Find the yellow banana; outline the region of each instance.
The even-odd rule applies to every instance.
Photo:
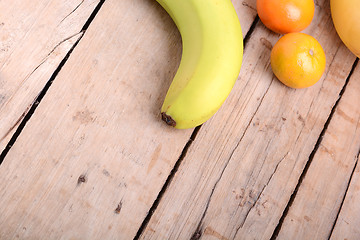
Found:
[[[202,124],[214,115],[223,103],[231,91],[239,74],[243,55],[243,40],[241,28],[239,20],[234,8],[230,0],[157,0],[158,3],[166,10],[173,20],[181,33],[183,47],[180,65],[165,98],[161,111],[162,118],[166,123],[179,129],[192,128]]]

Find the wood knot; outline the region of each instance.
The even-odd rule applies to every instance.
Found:
[[[115,214],[120,214],[122,207],[122,201],[120,201],[115,210],[114,209]]]
[[[78,180],[77,184],[80,185],[81,183],[85,183],[87,180],[87,178],[85,174],[81,174],[78,179]]]

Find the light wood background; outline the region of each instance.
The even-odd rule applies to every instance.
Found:
[[[270,64],[271,48],[281,36],[266,29],[257,16],[255,0],[232,1],[240,20],[245,40],[243,64],[239,77],[232,92],[220,110],[207,122],[197,129],[177,130],[166,126],[160,119],[160,107],[181,59],[181,37],[170,17],[154,0],[73,0],[6,0],[0,2],[0,162],[0,239],[316,239],[360,239],[359,223],[360,180],[358,160],[360,149],[360,69],[357,58],[341,43],[331,20],[329,0],[317,0],[315,16],[311,25],[304,31],[318,39],[326,52],[327,66],[322,79],[315,85],[306,89],[296,90],[285,87],[273,76]]]

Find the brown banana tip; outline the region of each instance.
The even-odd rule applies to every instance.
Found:
[[[162,120],[167,124],[173,127],[177,126],[176,125],[176,121],[173,119],[172,118],[172,117],[168,115],[164,112],[161,113],[162,119]]]

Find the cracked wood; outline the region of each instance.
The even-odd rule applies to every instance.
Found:
[[[67,238],[130,239],[134,237],[163,186],[188,141],[192,142],[191,136],[192,130],[179,131],[168,127],[159,119],[159,109],[180,61],[181,53],[181,39],[176,26],[161,6],[152,0],[106,0],[84,35],[76,46],[16,141],[5,157],[0,169],[0,196],[0,237],[6,239],[19,238],[32,238],[43,236],[49,239],[63,237]],[[250,26],[256,16],[247,7],[240,5],[236,7],[244,24],[243,30],[247,32],[246,25]],[[61,23],[63,24],[76,15],[85,4],[85,2]],[[210,228],[207,233],[216,234]],[[68,14],[64,14],[59,21]]]
[[[29,106],[42,90],[62,60],[81,35],[80,31],[94,9],[98,0],[87,0],[80,6],[78,2],[74,1],[62,1],[58,0],[52,1],[37,0],[33,1],[27,0],[15,0],[11,1],[0,1],[0,9],[1,13],[0,20],[1,25],[0,38],[0,137],[0,152],[2,152],[12,136],[20,122],[18,121]],[[67,15],[71,12],[77,6],[77,15],[72,15],[61,21]],[[24,21],[24,15],[26,15],[26,21]]]
[[[251,28],[246,46],[241,74],[230,96],[217,114],[191,135],[192,130],[180,131],[166,127],[160,120],[159,109],[181,58],[181,40],[174,24],[162,8],[153,0],[106,0],[96,7],[99,11],[80,41],[57,75],[54,81],[0,166],[0,239],[7,239],[120,239],[202,239],[269,239],[275,228],[312,152],[316,149],[331,161],[336,160],[336,149],[324,139],[322,147],[315,146],[348,75],[355,58],[342,44],[332,26],[328,1],[317,1],[316,18],[307,32],[319,39],[327,54],[328,62],[326,74],[316,86],[302,90],[292,90],[281,85],[272,74],[269,62],[270,49],[280,36],[265,29],[256,16],[255,0],[233,1],[240,18],[244,34]],[[55,0],[30,7],[31,0],[16,0],[8,4],[12,14],[21,8],[29,16],[28,27],[14,31],[10,38],[21,32],[14,46],[9,45],[9,40],[1,42],[0,70],[17,61],[23,60],[17,48],[29,48],[28,39],[31,35],[39,48],[33,49],[33,62],[19,71],[19,82],[34,84],[48,64],[56,64],[54,58],[68,42],[67,28],[62,28],[65,34],[46,44],[47,38],[38,40],[33,31],[42,31],[38,25],[44,15],[56,8],[53,36],[61,26],[73,26],[84,8],[93,7],[94,1],[80,0],[60,3]],[[331,213],[331,217],[341,208],[332,236],[339,238],[346,231],[350,231],[349,239],[356,239],[358,220],[350,210],[356,209],[359,173],[358,157],[342,168],[355,170],[344,180],[346,186],[350,181],[349,192],[345,195],[342,187],[338,198],[346,200]],[[351,129],[358,121],[341,102],[333,120],[340,117]],[[10,30],[9,24],[27,24],[15,22],[8,23],[0,17],[0,29]],[[0,93],[0,109],[9,99],[6,94]],[[20,115],[26,112],[24,107],[13,119],[22,121]],[[10,93],[25,87],[19,83]],[[345,87],[343,98],[351,94]],[[311,216],[305,215],[304,221],[312,221]]]
[[[311,88],[300,90],[286,88],[275,79],[269,66],[270,46],[276,42],[279,36],[264,28],[260,21],[256,27],[246,47],[240,76],[230,96],[218,113],[201,127],[196,139],[189,149],[188,153],[140,239],[156,239],[166,236],[172,239],[188,239],[194,236],[203,236],[205,229],[212,229],[226,239],[269,239],[275,228],[299,179],[302,171],[315,145],[325,123],[350,71],[355,58],[344,46],[339,39],[333,26],[327,1],[318,1],[320,5],[316,7],[316,14],[312,24],[306,31],[319,40],[325,50],[328,62],[326,72],[320,82]],[[262,44],[265,40],[267,44]]]
[[[278,235],[278,239],[328,239],[345,195],[348,188],[348,183],[356,163],[360,145],[360,105],[355,103],[360,103],[360,83],[358,80],[360,76],[360,68],[358,64],[350,79],[345,91],[340,100],[331,119],[314,157],[284,220]]]
[[[360,195],[360,166],[359,162],[360,152],[360,148],[357,157],[355,167],[350,179],[349,185],[348,192],[346,192],[345,198],[341,206],[339,216],[335,219],[337,220],[332,231],[329,239],[332,240],[340,239],[342,238],[350,240],[357,240],[360,236],[360,232],[358,227],[360,223],[359,211],[360,211],[359,207]]]

